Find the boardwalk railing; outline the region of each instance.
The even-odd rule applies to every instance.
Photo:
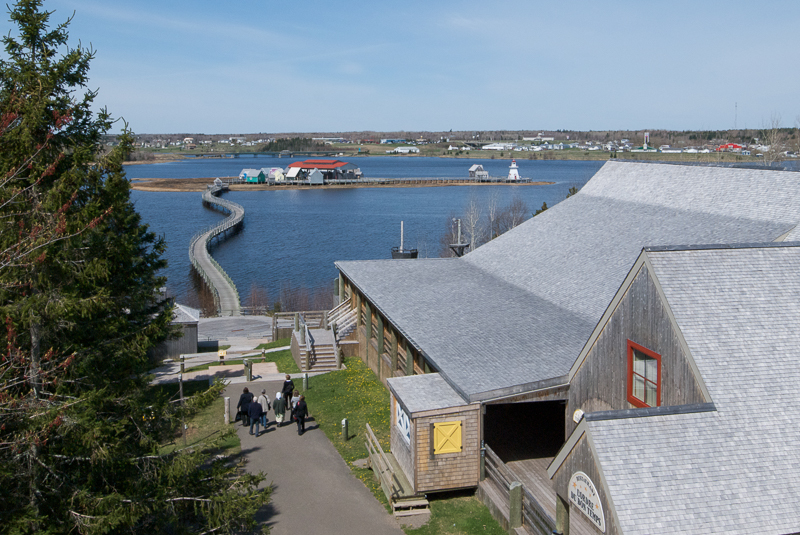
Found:
[[[208,188],[202,197],[203,203],[217,206],[231,213],[224,220],[214,225],[209,226],[194,234],[190,242],[189,253],[191,264],[201,276],[213,295],[218,314],[222,312],[221,308],[220,289],[215,286],[210,277],[207,270],[197,258],[194,253],[195,244],[203,239],[206,250],[211,240],[221,234],[242,224],[244,217],[244,209],[241,205],[216,196],[227,189],[227,185],[215,185]],[[230,277],[214,258],[209,254],[208,256],[212,265],[223,277],[234,294],[238,305],[240,299],[237,288]]]
[[[555,522],[541,506],[534,496],[523,485],[522,502],[523,525],[530,531],[538,535],[550,535],[555,528]],[[485,445],[485,464],[486,478],[492,481],[498,491],[502,493],[502,497],[507,507],[510,499],[509,492],[510,485],[518,479],[488,445]]]

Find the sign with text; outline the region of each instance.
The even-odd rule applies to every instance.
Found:
[[[605,533],[605,527],[604,514],[598,493],[593,483],[585,473],[581,472],[576,472],[571,477],[568,490],[569,494],[569,500],[589,518],[596,527]]]
[[[410,444],[410,419],[407,413],[403,409],[399,402],[395,401],[395,408],[396,426],[401,436],[407,444]]]

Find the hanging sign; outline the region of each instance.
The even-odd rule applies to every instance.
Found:
[[[396,426],[400,435],[408,445],[410,443],[410,419],[407,413],[403,409],[399,402],[395,401],[395,412]]]
[[[601,532],[605,533],[605,524],[603,511],[599,496],[593,483],[585,473],[581,472],[577,472],[572,475],[569,484],[569,500],[583,512]]]

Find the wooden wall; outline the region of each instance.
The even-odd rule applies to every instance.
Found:
[[[577,425],[572,418],[574,411],[579,408],[586,412],[627,409],[634,408],[627,400],[627,372],[628,368],[627,343],[628,339],[661,355],[661,406],[701,403],[705,400],[656,288],[647,269],[643,266],[617,307],[570,384],[568,408],[566,412],[566,436],[570,435]]]
[[[409,357],[411,361],[412,374],[421,374],[431,370],[430,366],[425,367],[424,358],[412,348],[408,342],[393,326],[389,320],[376,311],[374,306],[368,303],[365,297],[352,287],[354,307],[358,308],[359,324],[355,332],[355,338],[358,342],[358,356],[384,383],[387,378],[403,376],[407,375]],[[383,336],[383,351],[379,358],[379,331],[382,325]],[[370,340],[367,339],[367,321],[371,323]]]
[[[412,437],[416,458],[415,490],[420,493],[478,486],[479,479],[480,459],[480,404],[470,406],[443,410],[440,414],[421,416],[412,415]],[[431,455],[431,439],[430,432],[431,424],[450,421],[462,420],[462,452]]]
[[[579,522],[597,533],[601,533],[587,517],[575,506],[569,500],[568,488],[570,479],[574,473],[580,471],[585,473],[592,481],[598,493],[603,511],[606,528],[605,535],[617,535],[619,531],[612,514],[607,497],[601,483],[600,476],[585,434],[574,447],[567,458],[556,473],[552,480],[557,493],[565,502],[570,504],[569,515],[571,531],[573,522]]]
[[[397,402],[393,395],[391,395],[391,436],[390,441],[391,447],[391,451],[413,488],[415,484],[415,472],[413,460],[414,454],[411,448],[414,443],[415,437],[415,432],[413,424],[411,427],[411,443],[409,444],[403,439],[396,426],[395,405]]]
[[[197,324],[179,324],[183,335],[178,337],[170,338],[166,340],[154,348],[153,352],[154,358],[158,360],[168,358],[179,358],[181,354],[193,354],[198,352],[198,328]]]

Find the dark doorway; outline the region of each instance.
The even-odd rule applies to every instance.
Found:
[[[554,457],[565,441],[565,401],[544,401],[487,405],[484,417],[484,436],[486,443],[505,463],[528,459]]]

